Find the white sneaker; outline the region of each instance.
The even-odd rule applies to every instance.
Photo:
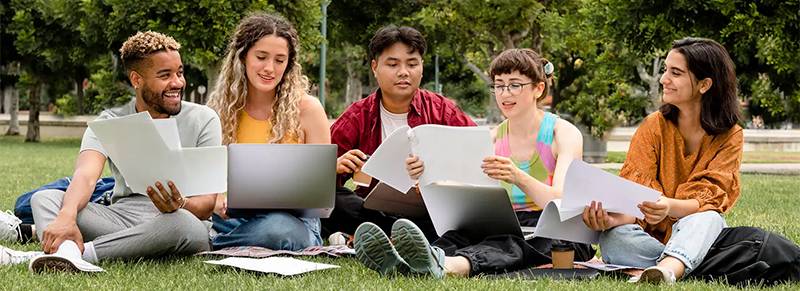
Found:
[[[23,222],[12,213],[8,210],[5,211],[0,211],[0,241],[11,241],[15,242],[19,240],[19,231],[20,233],[19,225]]]
[[[346,234],[342,232],[336,232],[331,234],[328,238],[328,242],[329,246],[345,246],[352,247],[352,236]]]
[[[39,256],[44,254],[42,252],[30,251],[17,251],[6,247],[0,246],[0,265],[12,265],[17,264],[24,263],[30,260],[35,257]]]
[[[673,284],[676,282],[676,278],[673,272],[667,269],[655,266],[645,269],[639,277],[634,277],[629,280],[629,282],[636,283],[648,283],[657,284],[661,283],[668,284]]]
[[[74,241],[66,241],[62,243],[57,252],[49,255],[41,255],[30,261],[29,270],[34,273],[39,273],[47,271],[60,272],[69,272],[73,273],[82,272],[87,272],[91,273],[96,272],[103,272],[105,270],[82,259],[80,251]]]

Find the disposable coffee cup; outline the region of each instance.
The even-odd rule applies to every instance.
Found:
[[[574,262],[574,250],[571,246],[567,244],[560,243],[558,244],[554,244],[551,249],[552,264],[554,269],[572,269]]]

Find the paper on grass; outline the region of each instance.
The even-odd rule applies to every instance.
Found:
[[[597,270],[609,272],[621,270],[638,269],[642,269],[637,267],[631,266],[619,265],[611,264],[607,264],[600,262],[596,262],[591,261],[587,262],[573,262],[578,265]]]
[[[317,263],[284,257],[273,257],[260,259],[236,257],[231,257],[220,260],[210,260],[204,262],[211,264],[229,266],[247,270],[268,273],[274,273],[286,276],[290,276],[315,271],[333,268],[339,268],[339,266],[326,264]]]
[[[193,148],[173,148],[180,137],[163,138],[162,134],[169,135],[176,134],[178,130],[164,129],[170,127],[167,122],[157,127],[147,112],[135,114],[112,119],[89,122],[88,125],[97,137],[111,159],[125,178],[126,183],[135,193],[146,193],[146,188],[159,181],[166,185],[167,181],[173,181],[182,195],[187,196],[225,192],[227,188],[227,153],[224,146]]]
[[[490,178],[483,172],[481,165],[486,157],[494,154],[491,134],[488,127],[458,127],[428,124],[416,127],[408,132],[411,144],[411,151],[423,161],[425,169],[419,180],[421,186],[428,185],[435,182],[450,181],[469,185],[484,186],[498,186],[498,182]]]
[[[362,169],[363,172],[377,179],[395,189],[406,194],[415,183],[408,175],[405,165],[405,160],[411,152],[408,134],[409,126],[402,126],[393,131],[379,146],[365,164]]]
[[[643,215],[637,206],[645,201],[657,201],[661,193],[655,190],[633,182],[590,165],[580,160],[574,160],[567,169],[563,193],[561,207],[568,210],[580,209],[581,211],[593,201],[601,202],[604,209],[609,212],[622,213],[642,219]]]

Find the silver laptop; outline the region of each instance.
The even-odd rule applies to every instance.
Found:
[[[439,237],[450,230],[457,230],[470,238],[483,238],[494,235],[511,234],[521,236],[527,239],[532,238],[535,227],[521,227],[514,211],[509,197],[505,189],[499,186],[484,186],[441,184],[434,183],[420,188],[426,207]]]
[[[228,148],[228,215],[232,217],[245,217],[273,210],[288,211],[304,217],[329,217],[335,202],[336,156],[337,146],[332,144],[230,144]]]

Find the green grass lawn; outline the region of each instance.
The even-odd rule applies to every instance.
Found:
[[[589,282],[499,280],[483,278],[448,278],[442,281],[423,278],[403,277],[385,278],[361,266],[352,258],[331,258],[323,257],[305,258],[318,262],[338,265],[342,268],[316,272],[294,277],[286,277],[258,274],[203,264],[204,258],[194,257],[168,260],[142,260],[129,262],[113,261],[99,264],[108,271],[98,275],[83,275],[56,274],[32,275],[24,265],[0,267],[0,278],[4,278],[3,290],[61,289],[72,290],[95,289],[215,289],[219,290],[240,289],[344,289],[357,290],[407,289],[416,290],[439,289],[470,289],[493,290],[522,289],[529,290],[574,289],[612,290],[623,289],[661,289],[654,286],[631,285],[620,279],[605,277]],[[58,140],[35,144],[24,144],[20,138],[0,137],[0,209],[11,209],[16,198],[19,194],[60,177],[70,175],[79,144],[78,140]],[[782,233],[796,242],[800,240],[800,210],[800,202],[796,199],[800,185],[798,177],[743,175],[743,194],[737,205],[726,217],[730,226],[753,225]],[[718,283],[711,284],[697,281],[687,281],[664,289],[718,290],[723,289],[734,290],[738,289]],[[20,249],[35,250],[38,246],[34,244],[20,245],[2,241],[5,246]],[[797,290],[800,285],[780,285],[776,289]]]

